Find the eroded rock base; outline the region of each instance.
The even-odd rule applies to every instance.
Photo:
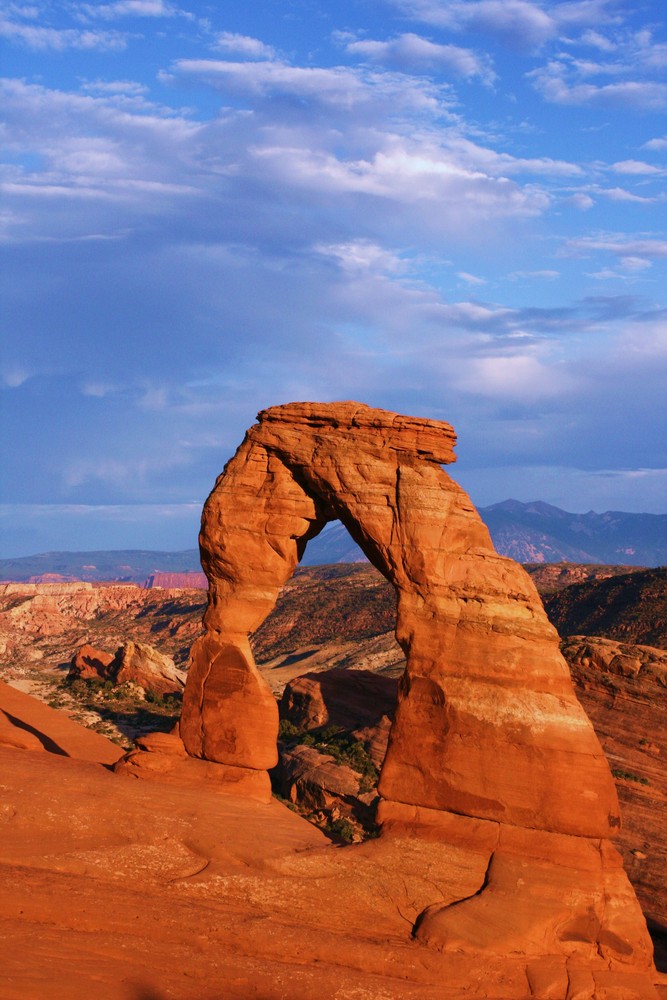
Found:
[[[176,734],[154,733],[136,740],[137,749],[129,752],[113,766],[116,773],[138,779],[157,779],[177,784],[191,783],[195,786],[206,786],[213,791],[236,795],[260,802],[270,802],[272,794],[270,780],[267,772],[221,764],[191,757],[187,753],[180,737]]]
[[[444,954],[468,954],[484,961],[493,956],[524,956],[532,997],[588,998],[602,996],[628,997],[649,995],[653,973],[653,946],[618,852],[609,841],[552,834],[391,802],[381,802],[379,817],[386,835],[401,838],[409,835],[479,852],[487,864],[478,868],[478,883],[470,894],[457,900],[434,903],[421,912],[414,923],[414,939]]]
[[[181,780],[129,781],[102,766],[48,753],[0,748],[0,771],[3,776],[3,823],[0,841],[0,935],[5,945],[0,980],[2,1000],[64,1000],[92,996],[101,1000],[336,1000],[656,1000],[650,973],[626,968],[612,956],[553,953],[527,954],[511,950],[513,935],[506,934],[507,953],[429,948],[411,931],[420,914],[462,910],[484,880],[495,838],[490,836],[491,824],[463,820],[458,843],[396,825],[380,839],[341,849],[331,844],[320,832],[278,803],[262,803],[240,796],[223,795],[192,772]],[[507,891],[506,923],[512,922],[513,892]]]

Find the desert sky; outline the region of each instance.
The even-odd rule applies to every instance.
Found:
[[[348,399],[453,423],[459,435],[459,461],[452,472],[479,506],[506,499],[545,500],[568,510],[667,510],[667,280],[667,38],[663,0],[228,0],[222,3],[115,0],[99,3],[20,1],[3,3],[2,350],[0,377],[2,412],[2,557],[56,549],[194,547],[201,504],[259,409],[286,401]]]

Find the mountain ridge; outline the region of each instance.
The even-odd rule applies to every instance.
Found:
[[[642,514],[614,511],[574,514],[539,500],[526,503],[510,499],[478,509],[499,553],[523,563],[554,563],[558,562],[655,567],[667,564],[667,514]],[[106,580],[142,583],[155,574],[179,574],[201,572],[198,550],[194,548],[175,551],[163,551],[143,549],[99,550],[79,552],[54,551],[0,560],[0,580],[22,582],[66,582],[80,580],[95,582]],[[367,561],[341,522],[332,522],[315,538],[310,540],[301,565],[309,566]]]

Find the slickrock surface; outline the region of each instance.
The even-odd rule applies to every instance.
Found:
[[[667,969],[667,934],[660,941],[659,926],[667,928],[667,845],[664,818],[667,807],[667,748],[663,739],[667,729],[667,690],[657,687],[645,670],[633,677],[610,674],[594,666],[583,667],[579,658],[570,661],[578,696],[592,720],[616,775],[623,824],[617,843],[622,852],[624,864],[645,913],[653,919],[654,940],[662,960],[661,967]],[[299,568],[285,588],[274,611],[255,636],[253,644],[264,677],[278,696],[289,678],[300,672],[342,663],[349,667],[401,673],[405,660],[390,630],[373,636],[373,622],[379,630],[387,628],[387,616],[395,607],[394,589],[371,566]],[[51,637],[34,636],[29,628],[6,635],[17,643],[11,661],[3,657],[3,670],[18,677],[12,683],[26,684],[28,677],[39,678],[70,658],[84,627],[95,637],[112,635],[110,649],[132,637],[144,638],[166,650],[177,649],[186,628],[197,634],[204,605],[192,601],[205,595],[167,591],[146,592],[135,588],[94,588],[98,601],[89,618],[79,617],[76,607],[62,608],[61,631]],[[159,724],[152,705],[141,727],[131,722],[126,705],[104,696],[101,702],[104,720],[118,719],[126,730],[150,731]],[[372,726],[363,738],[377,768],[382,764],[389,731],[381,732],[382,741],[375,746]],[[123,610],[113,609],[118,589],[141,595],[146,603]],[[536,578],[540,587],[567,569],[580,579],[586,577],[587,567],[540,567],[549,579]],[[18,738],[33,745],[40,743],[33,734],[12,727],[14,745]],[[25,656],[36,647],[45,654],[40,660],[26,661]],[[0,596],[0,605],[5,606],[14,598]],[[630,656],[636,656],[632,644],[624,644]],[[36,629],[40,623],[36,611],[31,619]],[[652,653],[657,660],[666,653],[653,649]],[[571,656],[569,641],[563,648],[567,657]],[[593,567],[609,576],[607,567]],[[151,763],[160,762],[155,751]],[[36,587],[26,588],[35,597]],[[107,592],[112,605],[104,603]],[[53,676],[63,677],[62,669]]]
[[[276,704],[254,661],[248,638],[269,613],[306,544],[329,520],[340,519],[374,565],[394,584],[398,598],[396,636],[408,659],[378,789],[383,799],[378,815],[386,830],[431,832],[448,846],[465,845],[484,860],[484,874],[470,891],[420,909],[413,926],[416,938],[437,952],[486,958],[522,954],[530,993],[542,997],[612,995],[651,995],[652,948],[641,912],[616,851],[607,840],[620,826],[616,794],[609,767],[591,725],[577,701],[555,631],[525,570],[494,552],[488,532],[466,495],[440,467],[453,460],[454,433],[448,424],[405,417],[353,403],[321,404],[299,403],[265,410],[219,478],[205,507],[200,538],[203,565],[210,582],[204,634],[193,646],[179,732],[190,755],[256,772],[275,765]],[[506,989],[507,997],[525,995],[526,987]]]
[[[95,996],[99,1000],[480,1000],[582,997],[598,1000],[648,1000],[657,994],[630,970],[610,973],[608,962],[598,958],[591,973],[585,960],[532,957],[519,947],[521,915],[509,909],[504,934],[505,954],[490,947],[482,960],[467,953],[432,950],[411,935],[419,914],[474,895],[484,881],[496,825],[450,817],[446,841],[434,830],[406,837],[404,826],[366,844],[341,849],[331,844],[320,832],[278,803],[262,803],[218,790],[198,779],[135,781],[95,764],[48,753],[0,747],[3,798],[0,813],[0,937],[3,942],[0,993],[4,1000],[71,1000]],[[596,869],[596,853],[592,848],[583,868]],[[173,747],[153,748],[145,755],[172,754]],[[553,841],[545,875],[554,870]]]
[[[107,764],[114,764],[121,756],[123,751],[104,737],[75,723],[64,715],[20,691],[0,681],[0,746],[5,746],[47,751],[54,754]]]

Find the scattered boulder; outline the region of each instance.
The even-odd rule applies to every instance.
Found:
[[[114,655],[87,644],[83,644],[75,653],[72,659],[70,669],[67,677],[67,681],[82,680],[106,680],[113,679],[112,665],[114,661]]]
[[[301,805],[308,810],[328,810],[341,797],[356,797],[359,792],[361,776],[350,767],[336,763],[334,757],[309,746],[299,745],[281,753],[279,763],[276,769],[279,791],[290,802]]]
[[[129,641],[119,648],[115,656],[112,668],[116,684],[133,683],[154,695],[162,696],[182,693],[185,683],[185,674],[175,666],[173,659],[159,652],[146,643]]]
[[[279,707],[280,718],[288,721],[303,731],[311,731],[330,726],[344,730],[363,745],[375,767],[379,770],[385,757],[398,694],[398,680],[363,670],[334,669],[327,671],[309,673],[296,678],[286,685]]]
[[[641,673],[642,679],[655,682],[667,688],[667,651],[659,648],[631,643],[626,643],[611,639],[590,636],[574,635],[566,639],[562,645],[562,652],[572,669],[594,669],[603,674],[621,676],[627,678],[637,678]]]
[[[294,679],[286,685],[279,707],[280,718],[288,720],[302,729],[309,730],[328,725],[333,725],[350,730],[377,725],[384,716],[392,718],[396,707],[398,684],[396,679],[376,674],[366,670],[333,669],[326,671],[308,673]]]
[[[87,644],[79,648],[72,659],[67,679],[70,683],[77,680],[95,680],[110,681],[115,685],[132,684],[142,689],[148,694],[160,697],[182,693],[185,683],[185,673],[176,667],[172,658],[161,653],[148,644],[139,642],[128,641],[112,655]]]

